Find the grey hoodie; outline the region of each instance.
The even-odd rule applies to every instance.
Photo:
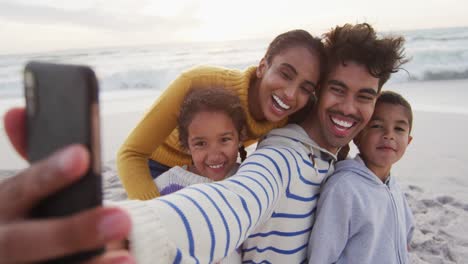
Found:
[[[367,167],[358,155],[356,158],[337,163],[335,172],[324,185],[318,203],[316,219],[309,242],[309,263],[354,263],[358,264],[373,263],[408,263],[408,254],[407,247],[412,237],[413,227],[412,213],[403,194],[391,175],[385,184],[371,171]]]
[[[309,136],[303,128],[296,124],[289,124],[284,127],[271,130],[258,144],[257,150],[263,147],[271,146],[276,147],[291,147],[300,152],[311,154],[309,155],[315,154],[315,158],[319,158],[324,161],[330,165],[333,165],[336,160],[336,155],[321,147],[312,139]],[[333,166],[331,166],[329,174],[333,172]]]

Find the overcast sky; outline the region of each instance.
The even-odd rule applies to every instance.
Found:
[[[320,1],[306,0],[229,0],[89,0],[0,0],[0,54],[89,47],[139,45],[166,42],[191,41],[217,41],[237,39],[273,37],[277,34],[293,28],[303,28],[315,34],[320,34],[335,25],[350,22],[369,22],[382,31],[394,31],[412,29],[468,26],[468,1],[462,0],[327,0]]]

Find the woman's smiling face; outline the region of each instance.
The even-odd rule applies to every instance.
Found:
[[[307,103],[310,97],[314,92],[320,77],[320,65],[319,58],[308,49],[300,46],[296,46],[284,50],[271,58],[269,63],[263,58],[257,70],[257,77],[259,80],[258,90],[255,97],[257,102],[248,105],[253,106],[252,113],[257,120],[267,120],[271,122],[275,122],[283,119],[304,107]]]

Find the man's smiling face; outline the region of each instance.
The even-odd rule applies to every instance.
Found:
[[[350,61],[343,64],[338,64],[328,75],[327,79],[319,89],[319,97],[315,111],[313,120],[309,119],[311,121],[309,134],[317,144],[335,154],[339,148],[349,143],[365,126],[371,118],[374,108],[378,91],[378,85],[379,79],[371,75],[365,66]]]

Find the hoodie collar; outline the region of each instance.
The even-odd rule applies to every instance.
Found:
[[[372,183],[376,185],[387,186],[391,188],[395,183],[394,179],[390,174],[385,183],[382,182],[379,177],[372,172],[365,164],[360,155],[358,153],[354,159],[350,159],[342,161],[337,163],[336,168],[336,172],[343,170],[351,171],[363,177]]]
[[[296,124],[289,124],[284,127],[270,131],[267,137],[274,136],[279,136],[287,138],[301,143],[308,148],[313,148],[320,151],[321,158],[322,160],[335,161],[337,160],[337,156],[329,151],[321,147],[311,138],[309,136],[305,130],[300,126]],[[315,152],[317,151],[312,151]]]

